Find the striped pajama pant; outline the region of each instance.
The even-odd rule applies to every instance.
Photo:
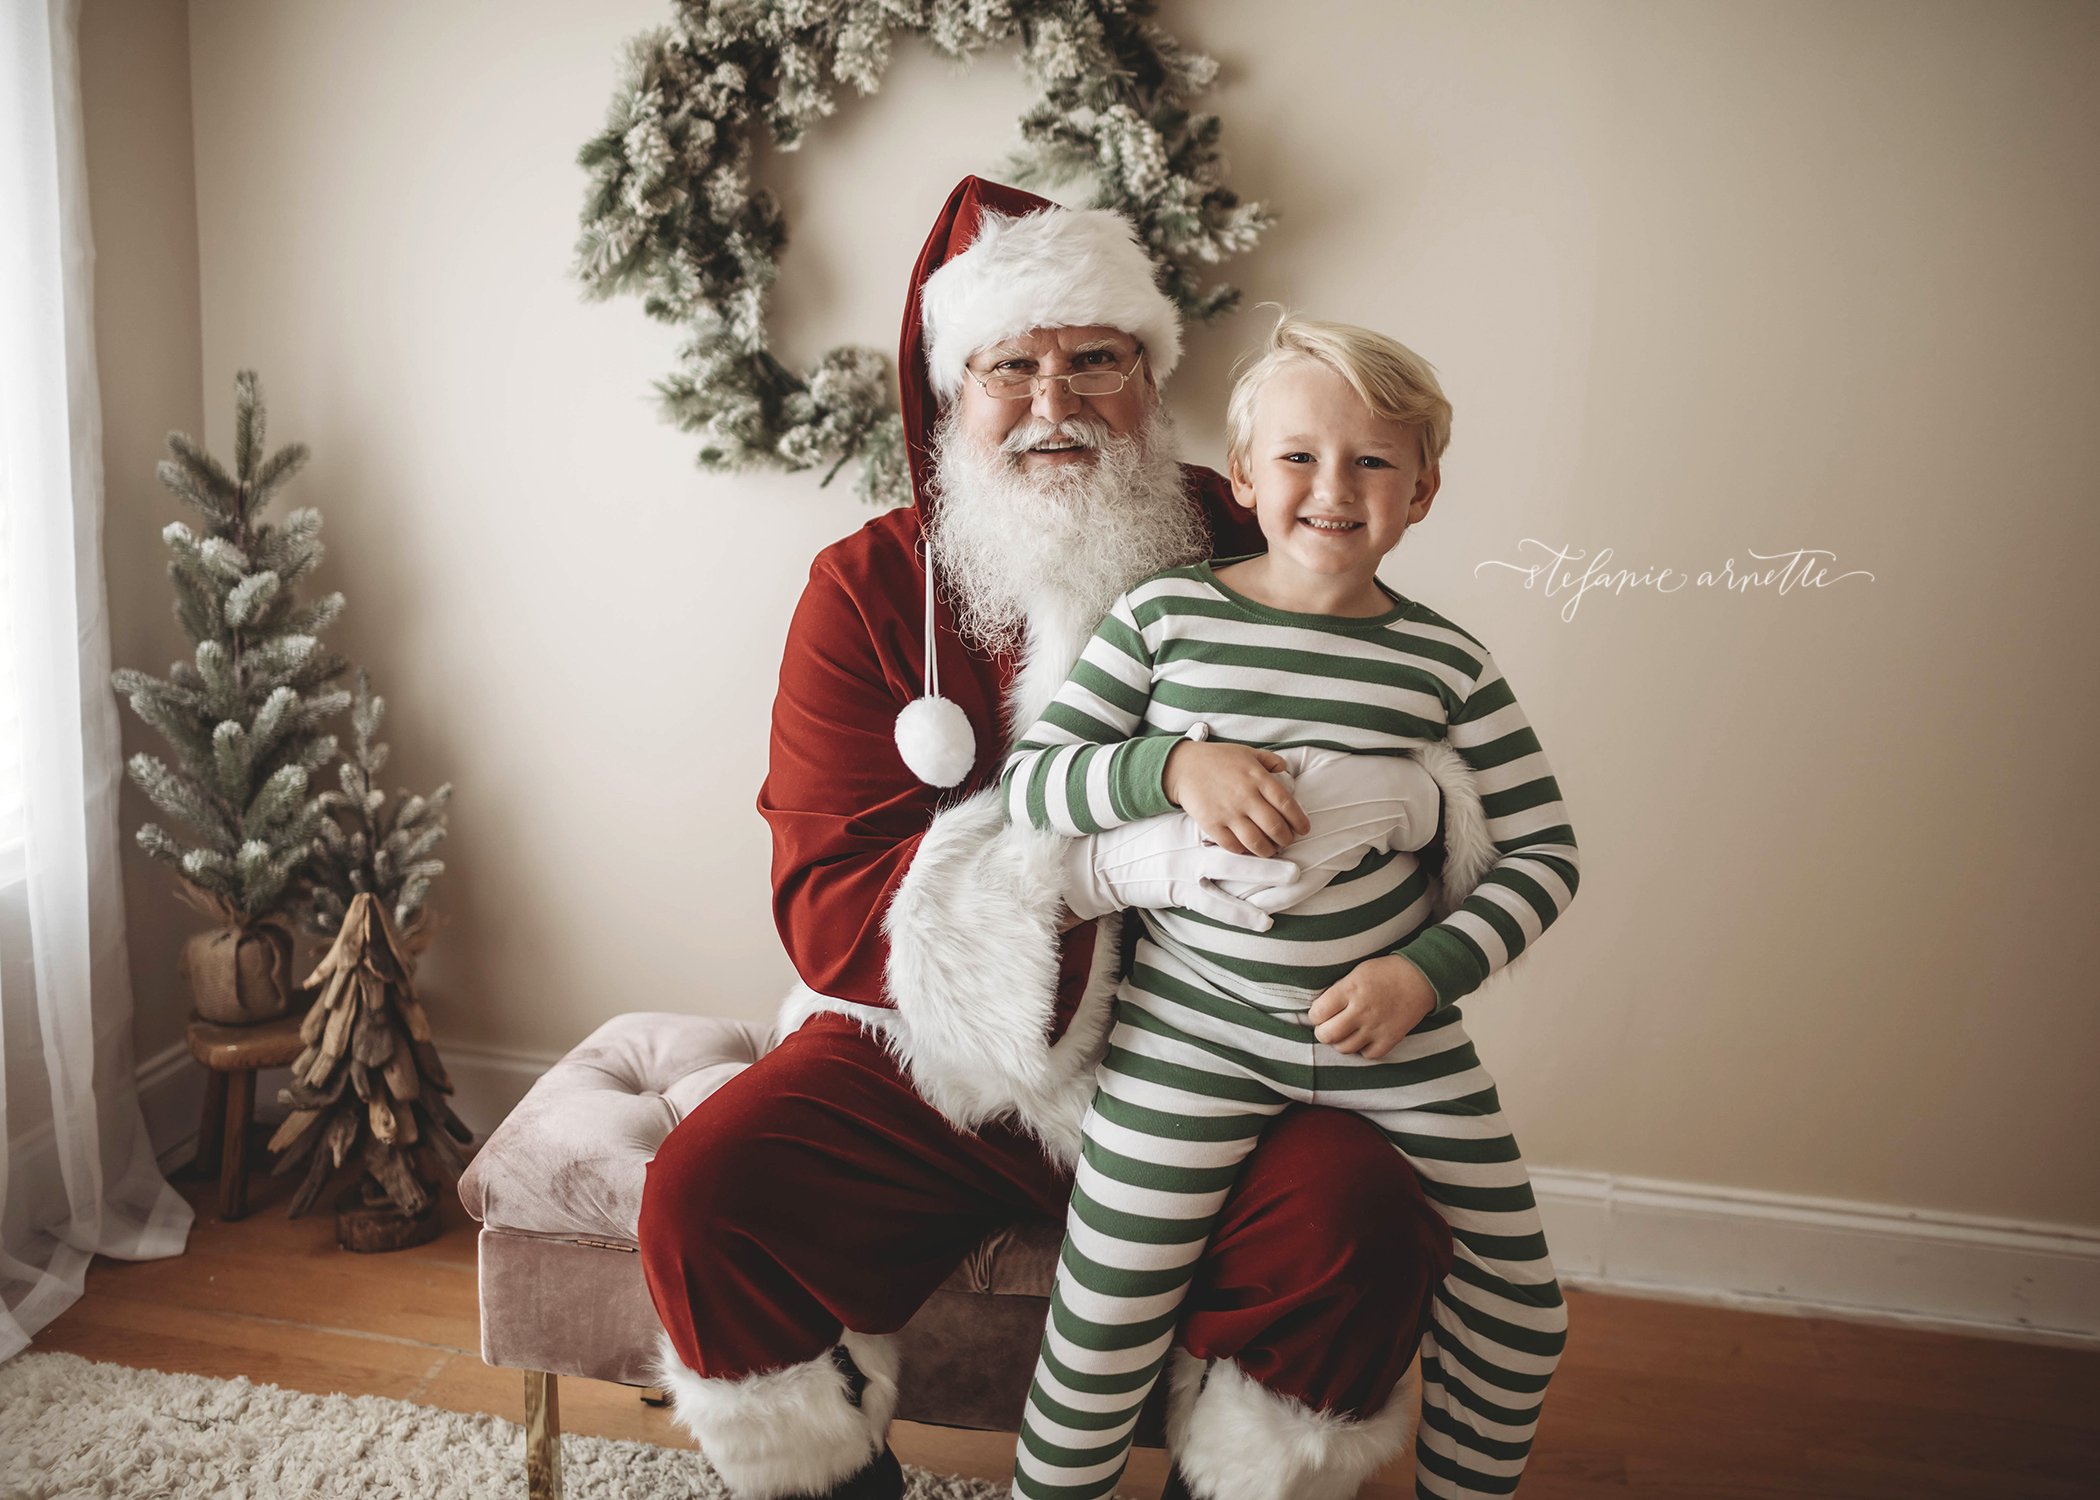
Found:
[[[1453,1231],[1455,1261],[1437,1296],[1421,1346],[1422,1418],[1417,1437],[1417,1497],[1503,1495],[1515,1490],[1531,1445],[1545,1389],[1565,1342],[1566,1314],[1523,1160],[1456,1009],[1433,1015],[1376,1063],[1317,1043],[1302,1016],[1230,996],[1149,935],[1138,941],[1090,1108],[1046,1330],[1019,1437],[1013,1493],[1031,1500],[1090,1500],[1111,1495],[1126,1463],[1133,1427],[1174,1341],[1179,1311],[1230,1185],[1268,1123],[1292,1101],[1351,1109],[1376,1124],[1419,1173],[1426,1194]]]

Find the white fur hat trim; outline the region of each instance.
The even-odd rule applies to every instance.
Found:
[[[922,319],[929,376],[940,399],[951,401],[960,389],[968,356],[993,343],[1036,328],[1099,325],[1121,329],[1142,341],[1154,378],[1163,381],[1178,363],[1181,347],[1179,310],[1157,284],[1155,264],[1127,220],[1113,211],[1053,209],[1016,217],[986,211],[973,244],[935,270],[921,288]]]

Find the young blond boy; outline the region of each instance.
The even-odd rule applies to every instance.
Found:
[[[1045,1335],[1018,1448],[1014,1492],[1031,1500],[1108,1497],[1122,1473],[1135,1420],[1165,1360],[1190,1278],[1233,1177],[1269,1122],[1293,1101],[1356,1109],[1410,1160],[1452,1231],[1455,1257],[1423,1335],[1417,1494],[1435,1497],[1508,1494],[1523,1471],[1545,1389],[1565,1342],[1566,1313],[1523,1162],[1455,1005],[1532,943],[1572,900],[1580,871],[1575,840],[1545,755],[1487,648],[1457,625],[1381,583],[1376,566],[1432,507],[1451,410],[1429,365],[1399,343],[1366,330],[1285,317],[1232,393],[1227,424],[1234,498],[1257,514],[1269,551],[1246,559],[1163,570],[1117,599],[1043,718],[1022,738],[1004,770],[1011,817],[1073,836],[1184,810],[1208,838],[1236,852],[1276,856],[1309,828],[1284,774],[1305,753],[1399,754],[1442,743],[1462,756],[1478,785],[1496,860],[1455,910],[1436,911],[1429,875],[1414,855],[1430,831],[1386,831],[1257,933],[1179,908],[1145,912],[1091,1108]]]

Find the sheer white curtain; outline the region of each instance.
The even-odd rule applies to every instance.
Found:
[[[0,7],[0,556],[0,691],[14,694],[0,721],[14,743],[0,750],[0,774],[19,775],[19,857],[0,856],[0,880],[0,1108],[8,1143],[0,1164],[0,1360],[10,1357],[78,1297],[93,1253],[140,1260],[181,1253],[193,1213],[159,1172],[138,1104],[130,1036],[133,1011],[118,864],[119,728],[109,677],[109,638],[102,564],[101,424],[92,328],[92,264],[78,71],[78,0],[10,0]]]

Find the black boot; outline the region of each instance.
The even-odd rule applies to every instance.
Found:
[[[885,1442],[882,1452],[864,1468],[810,1500],[902,1500],[904,1493],[904,1480],[899,1461]]]
[[[899,1462],[885,1441],[880,1453],[862,1469],[843,1479],[820,1495],[812,1495],[808,1500],[903,1500],[904,1481]],[[832,1359],[846,1380],[848,1399],[856,1409],[861,1406],[867,1379],[842,1344],[832,1349]]]

